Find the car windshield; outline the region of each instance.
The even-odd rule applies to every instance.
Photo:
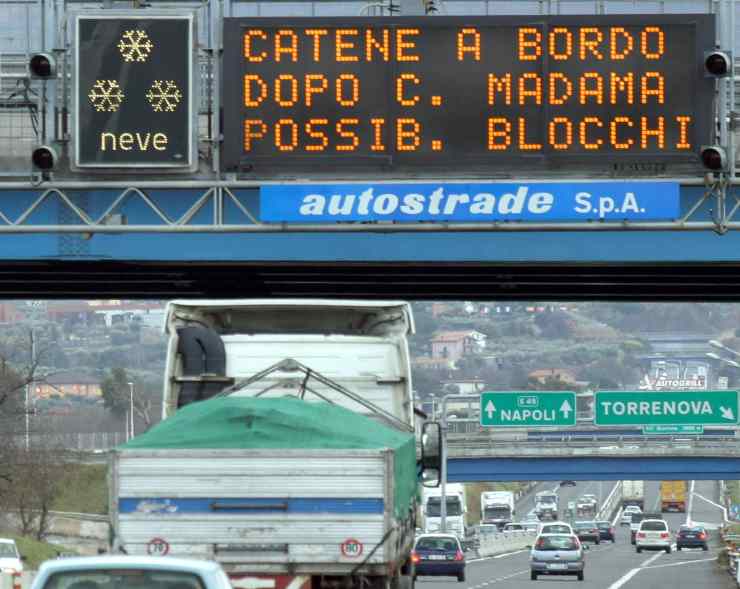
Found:
[[[462,513],[462,509],[460,499],[457,497],[448,497],[446,503],[446,516],[460,516]],[[428,499],[427,510],[427,515],[431,517],[441,517],[441,497],[431,497]]]
[[[11,557],[17,557],[17,553],[15,545],[10,543],[0,543],[0,557],[6,558]]]
[[[455,552],[458,548],[457,541],[454,537],[425,537],[417,539],[416,550],[439,550],[451,552]]]
[[[646,521],[641,524],[641,530],[650,531],[666,531],[667,527],[666,523],[661,521]]]
[[[510,518],[510,511],[508,507],[501,507],[486,507],[484,511],[484,516],[486,519],[499,518]]]
[[[574,525],[574,529],[592,529],[596,527],[596,526],[595,522],[576,522]]]
[[[122,569],[79,570],[53,574],[46,581],[41,589],[203,589],[203,584],[199,576],[189,573],[161,570]]]
[[[575,538],[571,536],[542,536],[538,541],[536,547],[537,550],[547,551],[570,550],[578,550],[578,544]]]
[[[570,533],[569,527],[565,525],[549,525],[542,528],[542,533]]]
[[[683,532],[699,533],[704,532],[704,528],[700,527],[682,526],[681,525],[680,531]]]

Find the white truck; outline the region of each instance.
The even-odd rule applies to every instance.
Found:
[[[494,524],[501,530],[507,524],[512,522],[516,514],[514,493],[507,491],[488,491],[481,493],[481,525]]]
[[[467,537],[467,512],[465,488],[463,484],[446,484],[446,531],[453,533],[462,541]],[[424,528],[425,532],[437,532],[441,530],[441,487],[424,489],[423,500],[423,510],[425,522]]]
[[[625,507],[632,505],[639,506],[642,511],[644,508],[644,482],[640,480],[634,480],[630,481],[622,481],[622,506]]]
[[[411,554],[416,524],[417,460],[394,443],[367,443],[375,425],[383,428],[382,436],[413,440],[415,427],[407,337],[414,330],[410,307],[406,302],[307,300],[183,300],[167,305],[165,330],[168,340],[162,423],[114,453],[111,465],[111,523],[115,537],[112,548],[132,554],[163,554],[213,559],[222,565],[235,589],[332,589],[336,588],[399,589],[413,585]],[[309,415],[296,421],[273,420],[267,402],[283,403],[288,395]],[[309,413],[316,404],[364,421],[352,432],[336,433],[346,418],[322,420]],[[421,437],[435,447],[440,445],[438,429],[424,427]],[[299,432],[325,441],[312,445],[302,443]],[[223,412],[211,417],[198,412],[223,406]],[[243,434],[223,435],[231,425],[245,429]],[[269,435],[246,437],[255,428],[264,428]],[[422,468],[434,462],[433,453],[429,461],[422,456]]]
[[[540,520],[548,519],[553,520],[558,520],[558,497],[557,493],[550,491],[544,491],[536,494],[535,497],[535,513]]]

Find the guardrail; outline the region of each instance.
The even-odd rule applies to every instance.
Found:
[[[480,534],[478,553],[482,557],[490,556],[522,549],[532,545],[536,537],[536,533],[532,531],[512,531],[510,532],[486,533]]]
[[[597,520],[606,520],[610,521],[616,511],[621,507],[622,493],[622,481],[618,481],[615,485],[611,492],[603,504],[597,515]]]

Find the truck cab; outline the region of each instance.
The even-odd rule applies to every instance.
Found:
[[[415,331],[410,304],[402,301],[331,300],[311,299],[244,299],[240,300],[174,300],[167,304],[164,330],[168,338],[166,363],[163,387],[163,419],[191,402],[207,399],[285,359],[292,359],[339,384],[396,417],[410,428],[414,427],[410,365],[407,337]],[[277,371],[254,385],[244,387],[234,394],[250,396],[274,385],[269,395],[303,394],[307,400],[326,400],[337,403],[359,413],[372,415],[372,411],[320,383],[311,383],[309,392],[303,385],[303,379],[289,372]]]
[[[467,527],[466,522],[467,510],[464,486],[460,484],[447,484],[446,489],[446,531],[453,533],[463,542],[466,537]],[[441,488],[424,489],[423,508],[425,520],[425,531],[429,533],[441,531]]]
[[[535,499],[535,513],[540,520],[546,519],[557,520],[558,518],[558,497],[556,493],[552,492],[541,492],[536,494]]]

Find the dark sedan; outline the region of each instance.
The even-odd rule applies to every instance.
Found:
[[[411,559],[415,567],[414,576],[455,576],[459,582],[465,582],[465,557],[461,546],[456,536],[447,534],[423,534],[416,539]]]
[[[610,523],[612,522],[604,521],[602,522],[596,522],[596,527],[599,528],[599,537],[603,540],[608,540],[613,543],[615,542],[614,533],[614,526]]]
[[[596,544],[600,544],[601,536],[599,529],[595,521],[578,521],[573,524],[574,534],[582,541],[591,541]]]
[[[690,526],[682,525],[679,529],[676,539],[676,549],[680,550],[683,548],[700,548],[706,552],[708,549],[708,534],[705,528],[698,526]]]

